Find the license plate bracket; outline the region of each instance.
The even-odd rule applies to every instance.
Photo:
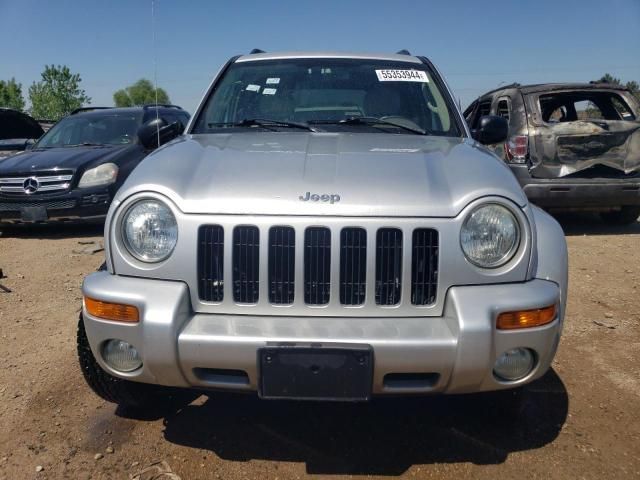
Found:
[[[346,401],[368,401],[371,396],[373,372],[373,354],[370,346],[332,346],[281,346],[260,348],[258,352],[259,378],[259,397],[266,399],[280,399]]]
[[[21,208],[21,217],[22,221],[29,222],[37,222],[44,221],[48,220],[48,214],[46,208],[42,206],[30,206]]]

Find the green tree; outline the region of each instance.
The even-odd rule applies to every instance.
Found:
[[[156,91],[151,81],[144,79],[140,79],[132,85],[116,91],[113,95],[114,103],[116,107],[126,107],[147,105],[156,103]],[[163,88],[157,88],[157,102],[161,104],[166,104],[170,103],[169,96]]]
[[[80,87],[81,79],[80,75],[71,73],[67,66],[61,66],[47,65],[41,75],[41,82],[34,82],[29,89],[29,97],[31,104],[31,115],[38,118],[57,120],[69,114],[73,110],[91,102],[91,100]]]
[[[629,81],[625,84],[618,78],[614,77],[608,73],[604,74],[597,82],[602,83],[609,83],[624,86],[631,91],[636,98],[640,101],[640,85],[635,81]]]
[[[604,74],[598,81],[597,79],[597,83],[608,83],[617,85],[621,85],[622,84],[620,79],[615,77],[614,77],[608,73]]]
[[[630,90],[639,102],[640,102],[640,85],[635,81],[630,81],[626,83],[626,87]]]
[[[24,99],[22,93],[22,84],[16,82],[14,78],[7,81],[0,80],[0,107],[9,108],[22,111],[24,109],[25,105]]]

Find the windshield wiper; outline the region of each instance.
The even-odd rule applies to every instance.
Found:
[[[267,128],[270,127],[286,127],[302,129],[313,132],[318,132],[318,130],[306,123],[295,122],[291,121],[277,120],[267,119],[253,118],[251,119],[245,119],[240,122],[234,122],[208,123],[208,128],[217,127],[247,127],[258,126]]]
[[[103,146],[106,144],[100,143],[87,142],[84,142],[76,144],[72,144],[64,145],[67,147],[89,146]]]
[[[392,121],[380,118],[363,116],[364,117],[351,117],[337,121],[315,121],[311,123],[334,124],[359,125],[387,125],[402,129],[416,134],[425,135],[429,132],[425,129],[403,125]]]

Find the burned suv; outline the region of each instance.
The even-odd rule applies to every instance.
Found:
[[[500,115],[509,122],[509,139],[491,147],[508,164],[532,202],[547,209],[593,210],[599,212],[604,221],[617,224],[634,223],[640,214],[640,106],[631,92],[618,85],[592,83],[588,84],[547,84],[523,86],[514,84],[486,93],[468,107],[464,115],[472,130],[477,129],[484,115]]]
[[[540,377],[549,369],[561,335],[567,295],[567,255],[564,234],[555,220],[529,202],[505,164],[472,138],[439,72],[426,58],[402,54],[360,55],[336,53],[254,53],[231,59],[216,76],[182,137],[145,158],[116,194],[105,223],[106,268],[85,278],[78,341],[80,363],[88,384],[103,398],[126,405],[153,405],[166,396],[167,387],[255,392],[264,399],[366,400],[373,395],[455,393],[513,389]],[[507,128],[504,118],[484,116],[475,137],[486,144],[505,141]]]

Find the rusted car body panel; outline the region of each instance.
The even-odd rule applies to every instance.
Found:
[[[640,171],[640,121],[636,120],[640,117],[638,105],[632,94],[628,91],[609,88],[582,88],[551,89],[528,93],[523,91],[526,109],[530,113],[528,129],[531,164],[530,171],[532,176],[540,178],[552,178],[572,175],[598,165],[603,165],[627,174]],[[541,98],[558,98],[560,103],[565,98],[609,98],[613,95],[626,103],[634,119],[577,119],[551,123],[545,120],[541,111]],[[618,112],[611,112],[613,117]]]

